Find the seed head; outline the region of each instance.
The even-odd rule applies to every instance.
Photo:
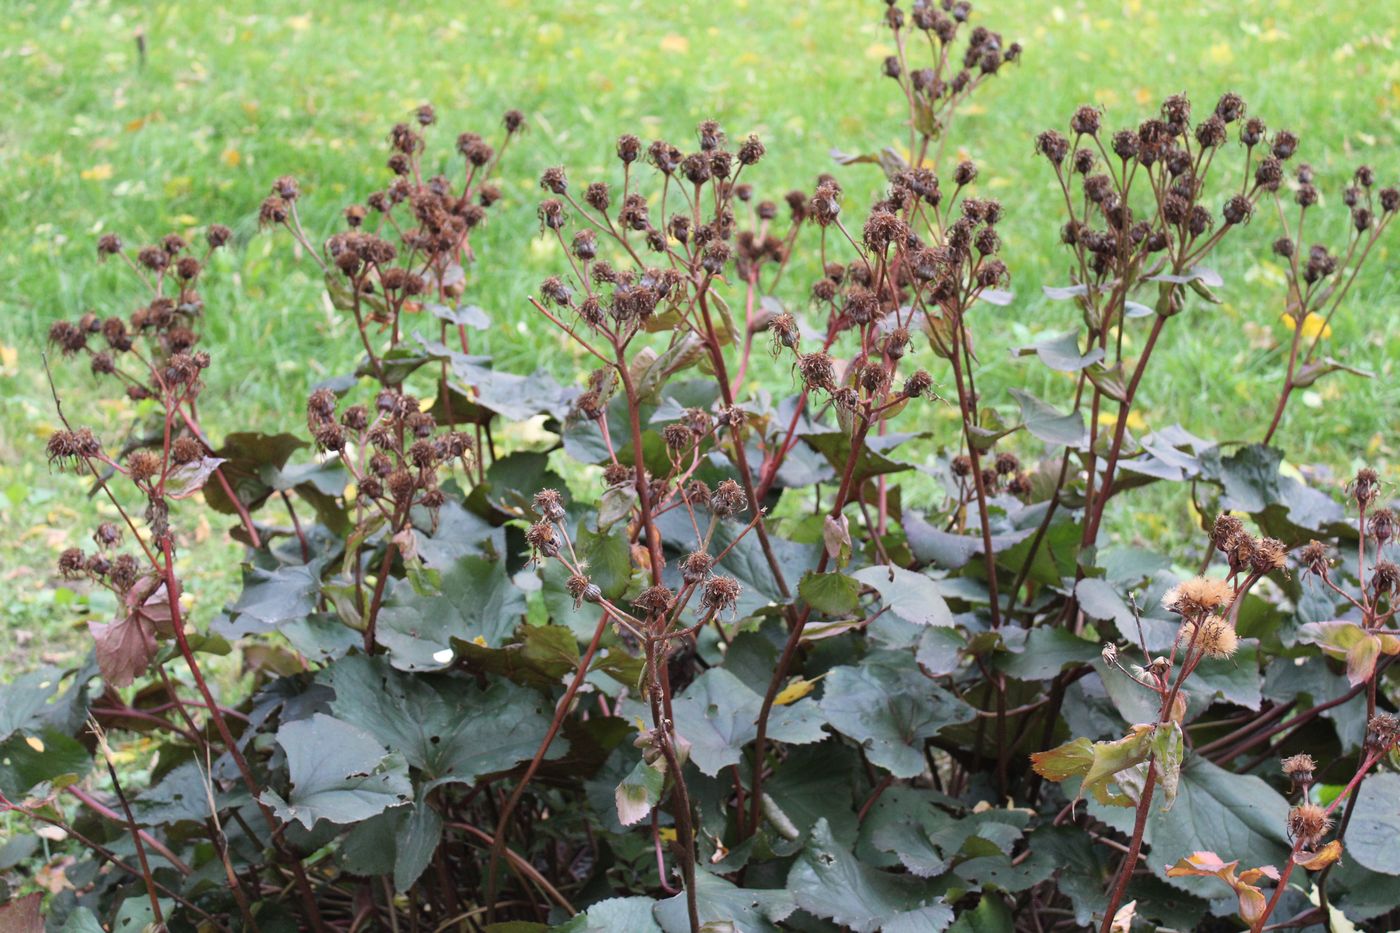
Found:
[[[1298,139],[1296,135],[1286,130],[1280,130],[1274,137],[1271,148],[1274,156],[1281,160],[1286,161],[1295,153],[1298,145]]]
[[[174,462],[181,465],[191,463],[201,459],[205,456],[205,450],[203,446],[196,438],[186,435],[178,438],[172,443],[171,452],[171,457]]]
[[[1212,617],[1204,623],[1197,638],[1198,645],[1207,656],[1219,659],[1229,658],[1234,655],[1238,648],[1237,632],[1229,622],[1217,617]]]
[[[1269,537],[1263,537],[1252,542],[1249,552],[1249,562],[1254,572],[1263,575],[1283,568],[1286,563],[1287,548],[1282,541]]]
[[[74,431],[62,430],[55,432],[49,439],[46,446],[48,459],[51,465],[57,460],[61,468],[75,465],[81,460],[94,457],[101,453],[101,444],[89,429],[81,428]]]
[[[1071,118],[1070,125],[1071,129],[1077,134],[1093,136],[1097,134],[1101,125],[1101,111],[1093,106],[1085,105],[1079,107]]]
[[[1292,780],[1295,790],[1304,788],[1311,784],[1317,767],[1311,755],[1306,753],[1300,753],[1283,759],[1282,772]]]
[[[736,481],[727,478],[717,486],[710,498],[710,509],[716,516],[726,517],[744,511],[747,506],[746,496],[743,490]]]
[[[583,602],[597,603],[602,597],[601,589],[590,581],[587,577],[579,574],[572,574],[566,582],[566,590],[573,599],[575,609],[580,608]]]
[[[1400,718],[1392,714],[1384,713],[1378,713],[1369,720],[1367,726],[1367,743],[1373,748],[1380,750],[1391,750],[1400,740]]]
[[[1352,487],[1353,497],[1363,511],[1375,501],[1379,494],[1379,480],[1377,472],[1370,468],[1363,468],[1358,471]]]
[[[1299,556],[1300,562],[1310,573],[1320,576],[1327,572],[1329,565],[1329,560],[1326,547],[1320,542],[1312,539],[1302,550]]]
[[[705,579],[710,573],[714,564],[713,558],[708,553],[697,551],[688,555],[681,564],[682,578],[687,584],[695,584]]]
[[[832,390],[835,386],[835,373],[833,361],[829,355],[821,351],[799,355],[796,365],[804,385],[810,390]]]
[[[566,517],[566,512],[562,502],[562,496],[557,490],[546,488],[537,492],[533,498],[533,509],[544,520],[550,522],[560,522]]]
[[[1195,577],[1179,584],[1167,592],[1163,599],[1164,607],[1188,618],[1198,620],[1213,610],[1230,601],[1233,597],[1233,589],[1225,580],[1203,577]]]
[[[259,210],[259,227],[264,228],[285,223],[289,216],[288,203],[279,196],[273,195],[265,199],[262,203]]]
[[[146,482],[159,473],[161,468],[161,457],[149,450],[143,449],[132,452],[128,457],[126,463],[127,472],[134,482],[141,483]]]
[[[648,588],[638,595],[633,605],[645,614],[659,616],[668,613],[675,600],[674,593],[667,587],[659,584]]]
[[[1373,568],[1370,581],[1373,591],[1378,595],[1400,592],[1400,566],[1389,560],[1379,560]]]
[[[741,165],[749,166],[755,164],[762,159],[766,150],[760,139],[755,135],[750,135],[740,146],[736,156]]]
[[[71,578],[79,576],[85,571],[86,557],[80,548],[68,548],[61,552],[57,564],[60,575],[66,578]]]
[[[702,606],[707,610],[717,613],[728,611],[733,609],[741,592],[741,585],[734,578],[726,576],[715,576],[710,578],[705,582],[701,600]]]
[[[1311,850],[1317,847],[1324,836],[1331,828],[1331,821],[1322,807],[1308,802],[1290,809],[1287,818],[1287,830],[1291,839],[1302,849]]]
[[[1246,103],[1239,94],[1232,92],[1227,92],[1221,96],[1216,106],[1215,113],[1226,123],[1231,123],[1243,117],[1246,111]]]
[[[559,554],[561,547],[554,525],[550,521],[542,520],[533,524],[526,532],[526,541],[535,557],[551,558]]]
[[[1368,526],[1370,534],[1375,540],[1382,547],[1394,538],[1396,529],[1396,518],[1394,512],[1388,508],[1383,508],[1375,511],[1368,519]]]
[[[564,168],[560,165],[544,169],[540,179],[540,187],[558,195],[564,195],[568,190],[568,183]]]
[[[116,234],[104,234],[98,240],[97,249],[99,260],[105,260],[106,257],[120,253],[122,249],[122,241]]]

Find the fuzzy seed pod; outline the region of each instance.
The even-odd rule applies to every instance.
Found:
[[[1207,656],[1219,659],[1229,658],[1234,655],[1238,648],[1237,632],[1227,620],[1213,617],[1202,624],[1197,640],[1198,645]]]
[[[1290,837],[1303,850],[1314,850],[1331,827],[1331,821],[1322,807],[1309,803],[1304,803],[1290,810],[1287,817],[1287,830]]]
[[[725,612],[734,608],[742,589],[738,581],[731,577],[723,576],[714,576],[705,582],[701,598],[701,604],[707,610],[717,613]]]
[[[1179,584],[1167,592],[1163,598],[1163,606],[1169,610],[1189,618],[1198,620],[1211,611],[1231,601],[1234,595],[1232,587],[1224,580],[1202,577],[1195,577]]]
[[[633,605],[644,614],[648,615],[659,616],[666,614],[674,603],[674,593],[667,587],[663,585],[655,585],[648,588],[638,595]]]
[[[731,479],[726,479],[717,486],[710,498],[710,508],[713,513],[722,517],[727,517],[744,511],[747,506],[745,493],[738,483]]]
[[[1301,790],[1312,783],[1316,767],[1314,759],[1308,753],[1299,753],[1282,760],[1282,771],[1293,783],[1295,790]]]

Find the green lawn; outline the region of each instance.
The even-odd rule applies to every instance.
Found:
[[[483,345],[502,365],[531,369],[542,359],[568,378],[573,368],[556,338],[529,320],[525,298],[560,259],[548,249],[527,249],[542,167],[565,162],[580,182],[612,171],[611,142],[623,130],[689,143],[695,122],[714,116],[735,135],[759,132],[770,152],[751,179],[775,196],[832,168],[829,150],[866,151],[903,140],[898,90],[877,72],[889,48],[878,0],[709,0],[703,3],[605,0],[280,3],[4,2],[0,32],[0,414],[0,578],[5,584],[4,631],[20,649],[3,652],[9,666],[80,649],[83,599],[50,586],[52,561],[60,547],[81,542],[96,510],[73,479],[49,472],[41,448],[55,422],[38,352],[48,323],[89,310],[125,314],[139,296],[115,264],[96,265],[96,234],[113,231],[133,243],[222,221],[235,227],[239,242],[219,259],[206,287],[213,366],[201,410],[214,436],[245,425],[298,431],[307,386],[354,363],[353,328],[328,308],[310,262],[297,262],[286,237],[257,235],[256,207],[276,175],[297,175],[312,236],[332,231],[340,206],[384,184],[385,131],[424,100],[438,107],[443,160],[458,130],[494,131],[508,106],[526,111],[531,129],[506,162],[507,198],[478,243],[483,261],[470,273],[472,295],[496,320]],[[986,398],[1005,403],[1004,387],[1022,382],[1062,403],[1067,389],[1010,358],[1006,348],[1073,325],[1073,308],[1043,299],[1040,285],[1064,283],[1066,261],[1056,244],[1058,195],[1048,168],[1032,155],[1032,136],[1085,101],[1104,105],[1108,125],[1133,124],[1169,92],[1190,91],[1204,110],[1226,89],[1237,90],[1271,126],[1296,128],[1331,205],[1357,162],[1371,162],[1384,184],[1400,181],[1400,37],[1395,0],[1338,11],[1313,0],[1014,2],[979,6],[975,20],[1025,44],[1026,56],[982,93],[956,130],[956,143],[983,166],[983,191],[1004,201],[1009,216],[1001,228],[1018,298],[1009,308],[988,308],[978,322]],[[1217,264],[1227,279],[1221,308],[1196,308],[1167,331],[1165,353],[1140,393],[1149,428],[1174,423],[1215,438],[1259,437],[1279,379],[1279,276],[1267,253],[1277,227],[1262,213]],[[1342,476],[1363,460],[1385,467],[1394,456],[1395,371],[1400,355],[1400,242],[1393,237],[1354,291],[1329,341],[1329,353],[1378,377],[1323,382],[1297,400],[1279,438],[1297,465],[1318,465]],[[204,571],[238,560],[218,525],[192,529],[190,592],[206,613],[226,598],[232,575]],[[134,415],[125,405],[102,401],[85,374],[59,373],[67,406],[112,438]],[[1186,514],[1145,495],[1118,525],[1150,535],[1182,534]],[[883,180],[867,167],[838,170],[853,206],[867,201]],[[146,36],[144,66],[134,36]],[[794,299],[806,285],[792,276]]]

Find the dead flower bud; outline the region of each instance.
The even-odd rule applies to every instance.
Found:
[[[1373,590],[1378,595],[1400,592],[1400,566],[1389,560],[1382,560],[1377,562],[1373,568],[1370,582]]]

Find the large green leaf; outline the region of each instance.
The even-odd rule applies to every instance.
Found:
[[[792,895],[784,889],[768,890],[739,887],[707,871],[697,871],[696,892],[698,914],[701,924],[730,925],[735,933],[777,933],[775,923],[783,921],[797,908]],[[690,933],[685,892],[655,904],[654,915],[665,933]]]
[[[819,574],[806,573],[799,582],[798,591],[799,597],[816,611],[827,615],[844,616],[854,612],[859,604],[860,584],[857,578],[840,573],[831,572]]]
[[[298,821],[310,830],[321,818],[337,824],[354,823],[409,801],[412,791],[403,757],[388,752],[372,735],[351,724],[318,712],[309,718],[283,724],[276,736],[286,755],[292,788],[285,801],[276,791],[266,790],[261,797],[285,822]]]
[[[451,640],[480,641],[487,647],[498,647],[506,642],[523,619],[526,611],[526,598],[507,576],[503,565],[469,554],[443,573],[439,592],[423,594],[410,585],[398,584],[379,615],[376,635],[378,643],[388,649],[391,663],[401,670],[409,671],[442,669],[451,666],[455,657]]]
[[[1012,351],[1015,356],[1037,355],[1044,364],[1054,370],[1062,372],[1077,372],[1103,359],[1104,353],[1102,348],[1094,347],[1086,354],[1081,354],[1079,348],[1080,331],[1072,330],[1065,333],[1044,338],[1034,343],[1016,348]]]
[[[554,929],[558,933],[642,933],[663,933],[653,916],[653,908],[656,902],[645,896],[612,898],[594,903],[587,911],[576,916]]]
[[[1199,756],[1190,756],[1181,769],[1176,800],[1170,812],[1154,807],[1148,826],[1151,841],[1150,864],[1159,877],[1165,878],[1165,868],[1198,851],[1214,851],[1245,866],[1282,865],[1290,852],[1284,830],[1289,803],[1259,777],[1235,774],[1218,767]],[[1192,884],[1171,878],[1171,882],[1192,891]]]
[[[751,616],[767,606],[786,602],[777,586],[773,573],[756,534],[744,533],[745,524],[738,521],[722,521],[717,523],[711,545],[712,552],[728,551],[715,567],[716,572],[735,577],[743,585],[735,610],[739,618]],[[819,545],[799,544],[770,533],[769,540],[776,559],[790,588],[795,589],[803,574],[816,566],[821,550]],[[695,535],[690,519],[684,509],[671,509],[658,519],[658,526],[664,539],[670,542],[684,542],[687,550],[694,545]]]
[[[269,632],[284,623],[305,618],[316,611],[321,572],[326,563],[323,557],[306,564],[281,566],[273,570],[245,564],[242,593],[229,611],[231,619],[221,633],[232,636]]]
[[[294,452],[309,445],[305,440],[289,433],[269,434],[258,432],[237,432],[226,436],[222,447],[215,451],[215,456],[224,460],[220,471],[244,507],[252,511],[262,504],[274,490],[273,480]],[[204,499],[209,506],[219,512],[229,515],[237,515],[237,509],[220,483],[211,483],[204,489]]]
[[[435,853],[442,835],[443,821],[438,812],[423,799],[424,793],[420,792],[418,801],[411,807],[403,808],[406,812],[398,826],[395,835],[395,854],[393,877],[395,889],[400,892],[407,892],[424,872]]]
[[[130,802],[137,822],[146,825],[171,824],[184,821],[202,824],[211,816],[209,793],[211,788],[207,783],[203,769],[194,761],[187,761],[165,774],[155,786],[143,792]],[[215,802],[219,799],[218,791],[214,790]]]
[[[994,666],[1012,678],[1030,681],[1051,679],[1067,666],[1087,663],[1099,658],[1102,652],[1098,645],[1059,627],[1040,626],[1029,631],[1020,651],[1000,653],[995,656]]]
[[[953,922],[953,912],[934,891],[933,884],[908,876],[884,872],[864,864],[834,842],[825,819],[814,825],[809,841],[789,872],[786,886],[797,905],[808,912],[852,929],[859,933],[873,933],[880,930],[937,933]]]
[[[60,675],[52,670],[44,669],[25,674],[8,684],[0,685],[0,741],[7,739],[15,732],[37,725],[40,713],[49,699],[58,690]]]
[[[712,668],[699,676],[672,704],[675,726],[679,735],[690,743],[690,759],[704,773],[714,777],[723,768],[740,763],[742,747],[757,737],[756,721],[762,705],[762,697],[725,668]],[[819,742],[825,737],[822,729],[823,719],[817,703],[809,699],[801,699],[789,705],[775,705],[771,710],[767,734],[773,740],[796,744]]]
[[[852,488],[857,488],[869,479],[877,476],[891,474],[911,469],[911,464],[892,459],[883,453],[914,435],[904,434],[890,434],[878,439],[873,436],[855,452],[856,459],[852,479]],[[801,440],[825,456],[838,474],[844,474],[848,461],[852,455],[851,438],[844,432],[834,432],[807,434]]]
[[[919,625],[950,627],[954,625],[953,616],[944,599],[937,582],[922,574],[889,564],[863,568],[853,574],[854,578],[878,591],[884,603],[895,616]]]
[[[69,784],[84,776],[92,765],[89,753],[78,741],[66,734],[52,728],[31,736],[14,735],[0,745],[0,792],[12,799],[22,799],[31,788],[48,781],[55,781],[66,776]]]
[[[857,665],[833,668],[827,678],[821,708],[833,729],[862,744],[870,761],[901,778],[914,778],[927,768],[923,750],[924,742],[946,726],[970,721],[975,715],[972,709],[933,683],[919,669],[912,655],[901,652],[876,652]]]
[[[1386,875],[1400,875],[1400,846],[1395,843],[1400,834],[1400,774],[1376,773],[1368,776],[1361,785],[1355,809],[1344,840],[1347,852],[1363,867]]]
[[[504,680],[494,680],[484,689],[474,680],[452,675],[409,675],[392,668],[384,659],[352,654],[324,669],[317,678],[336,692],[330,707],[337,718],[357,726],[420,771],[432,785],[458,782],[472,784],[482,775],[505,770],[533,756],[546,735],[552,716],[539,692]],[[556,757],[567,749],[567,742],[560,737],[552,743],[547,756]]]
[[[794,748],[785,756],[764,788],[785,817],[801,832],[808,830],[820,819],[826,819],[834,837],[843,841],[855,838],[857,827],[854,787],[855,773],[860,767],[857,756],[851,747],[834,737],[821,744]]]
[[[1077,448],[1087,446],[1087,435],[1083,416],[1080,412],[1061,413],[1043,401],[1024,391],[1013,388],[1009,390],[1020,406],[1021,416],[1027,431],[1047,444]]]

